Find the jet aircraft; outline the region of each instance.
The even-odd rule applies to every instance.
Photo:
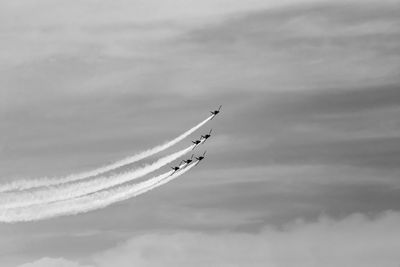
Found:
[[[211,129],[208,134],[204,135],[201,135],[201,137],[203,140],[204,143],[211,135],[212,129]]]
[[[175,173],[176,172],[181,169],[181,165],[182,161],[181,161],[178,166],[172,167],[170,168],[174,170],[171,174],[171,175]]]
[[[204,151],[204,152],[201,156],[197,157],[194,157],[198,160],[197,161],[196,165],[205,158],[206,151]]]
[[[202,143],[202,140],[201,139],[199,140],[192,141],[193,145],[194,143],[195,145],[192,150],[194,150],[198,145]]]
[[[192,158],[185,160],[182,161],[187,164],[186,165],[186,166],[190,164],[193,160],[192,159],[194,155],[193,153],[191,157]]]
[[[210,111],[211,114],[213,114],[212,120],[218,113],[219,115],[220,111],[220,110],[222,106],[221,104],[218,109],[219,110]]]

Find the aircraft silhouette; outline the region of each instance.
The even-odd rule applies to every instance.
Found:
[[[187,164],[187,165],[191,163],[193,160],[192,159],[194,155],[193,153],[191,157],[192,158],[185,160],[182,161]]]
[[[211,136],[212,129],[211,129],[208,134],[202,135],[201,134],[201,138],[203,138],[204,142]]]
[[[194,150],[201,142],[202,144],[202,140],[201,139],[199,140],[192,141],[193,145],[194,143],[195,145],[192,150]]]
[[[211,114],[213,114],[212,120],[218,113],[219,115],[220,111],[220,110],[222,106],[221,104],[218,109],[219,110],[210,111]]]
[[[174,170],[171,174],[172,175],[179,170],[180,170],[182,161],[181,161],[178,166],[172,167],[170,168]]]
[[[199,162],[203,160],[205,157],[206,151],[204,151],[204,152],[201,156],[197,157],[194,157],[198,160],[197,161],[196,165],[200,163]]]

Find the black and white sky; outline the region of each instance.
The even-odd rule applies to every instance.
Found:
[[[215,135],[201,148],[207,149],[208,157],[204,162],[175,181],[146,194],[90,213],[28,223],[0,224],[0,266],[8,267],[206,266],[353,266],[400,266],[400,1],[318,0],[133,0],[99,1],[21,0],[0,2],[0,182],[4,183],[19,179],[62,176],[94,168],[125,157],[169,140],[207,117],[211,109],[223,105],[223,112],[191,139],[213,127]]]

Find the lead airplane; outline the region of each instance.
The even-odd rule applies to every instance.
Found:
[[[222,106],[221,104],[218,109],[219,110],[210,111],[210,113],[214,115],[213,116],[211,119],[212,120],[216,115],[220,113],[220,110]]]

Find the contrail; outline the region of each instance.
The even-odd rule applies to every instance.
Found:
[[[162,145],[157,146],[153,148],[139,153],[135,155],[105,166],[89,171],[70,175],[63,178],[47,178],[28,180],[20,180],[9,183],[8,184],[0,185],[0,192],[3,192],[15,190],[22,190],[40,187],[44,187],[54,185],[62,184],[66,183],[80,180],[99,175],[106,172],[113,170],[138,161],[144,159],[167,149],[181,141],[212,119],[214,115],[212,115],[206,119],[195,126],[174,139]]]
[[[43,190],[35,191],[30,191],[7,193],[0,194],[0,208],[12,208],[35,205],[35,204],[48,203],[63,200],[75,198],[119,185],[144,176],[152,172],[181,157],[193,149],[194,145],[192,145],[184,149],[164,157],[158,160],[153,163],[137,169],[123,173],[107,177],[100,177],[89,180],[49,187]]]
[[[19,208],[11,209],[0,209],[0,221],[9,223],[26,221],[34,221],[69,215],[74,215],[104,208],[110,205],[145,193],[174,179],[175,179],[188,171],[196,165],[192,163],[182,170],[175,173],[171,171],[134,185],[121,186],[113,189],[101,191],[90,195],[86,195],[78,198],[55,202],[48,204],[42,204]]]

